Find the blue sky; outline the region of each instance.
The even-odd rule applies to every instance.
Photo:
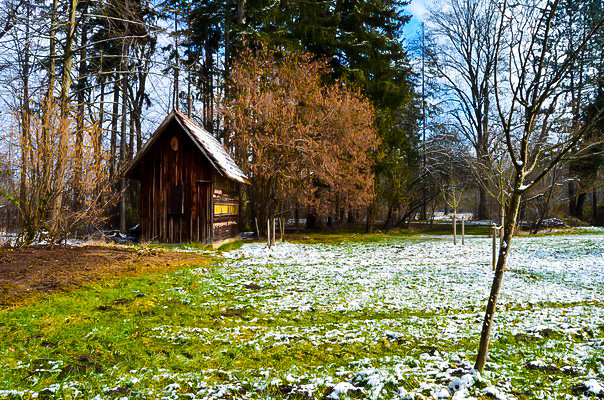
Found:
[[[404,27],[405,38],[407,43],[419,37],[421,33],[421,29],[420,25],[422,21],[424,21],[427,15],[427,6],[431,0],[411,0],[411,3],[405,7],[405,11],[412,16],[411,22]]]

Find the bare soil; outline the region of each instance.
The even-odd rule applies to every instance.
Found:
[[[118,246],[99,246],[90,246],[59,248],[36,248],[0,249],[0,307],[12,306],[28,302],[48,293],[71,290],[101,279],[135,276],[146,273],[172,269],[188,265],[205,265],[209,263],[209,256],[191,253],[183,253],[161,249],[140,249]]]

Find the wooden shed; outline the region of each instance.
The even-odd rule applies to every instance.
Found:
[[[143,148],[132,161],[125,173],[126,178],[139,180],[141,184],[140,199],[140,212],[141,240],[149,241],[177,243],[194,241],[205,243],[217,242],[238,235],[240,185],[249,183],[248,179],[218,141],[209,133],[194,121],[175,109],[170,113],[153,134]]]

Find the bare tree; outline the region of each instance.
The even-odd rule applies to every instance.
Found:
[[[545,3],[538,0],[524,0],[512,3],[504,0],[499,4],[495,60],[506,59],[506,68],[498,61],[494,67],[494,89],[498,119],[507,154],[513,168],[513,173],[509,183],[510,189],[505,199],[505,210],[504,233],[483,324],[479,348],[475,368],[482,372],[486,363],[491,332],[499,294],[503,283],[503,278],[523,195],[552,171],[571,151],[589,130],[589,125],[563,132],[553,131],[553,119],[559,110],[558,101],[565,91],[561,83],[569,74],[574,61],[581,55],[596,32],[602,28],[604,21],[599,19],[578,43],[570,48],[562,44],[553,22],[559,1],[555,0]]]
[[[497,54],[495,50],[497,14],[495,3],[490,0],[448,0],[438,4],[438,8],[431,11],[430,23],[434,26],[434,44],[428,54],[443,80],[445,91],[452,101],[453,108],[451,114],[454,124],[460,135],[472,145],[475,159],[482,163],[488,161],[490,138],[489,114],[491,109],[492,83]],[[487,195],[484,185],[480,185],[479,196],[478,219],[488,218]]]

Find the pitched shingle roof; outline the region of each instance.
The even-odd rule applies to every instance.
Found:
[[[250,183],[247,177],[236,164],[233,159],[227,152],[222,144],[201,126],[181,112],[177,110],[173,110],[166,118],[154,133],[142,149],[132,161],[125,172],[125,176],[132,176],[136,166],[153,143],[163,132],[168,125],[172,120],[176,120],[183,129],[186,132],[212,165],[221,175],[238,182],[246,184]]]

